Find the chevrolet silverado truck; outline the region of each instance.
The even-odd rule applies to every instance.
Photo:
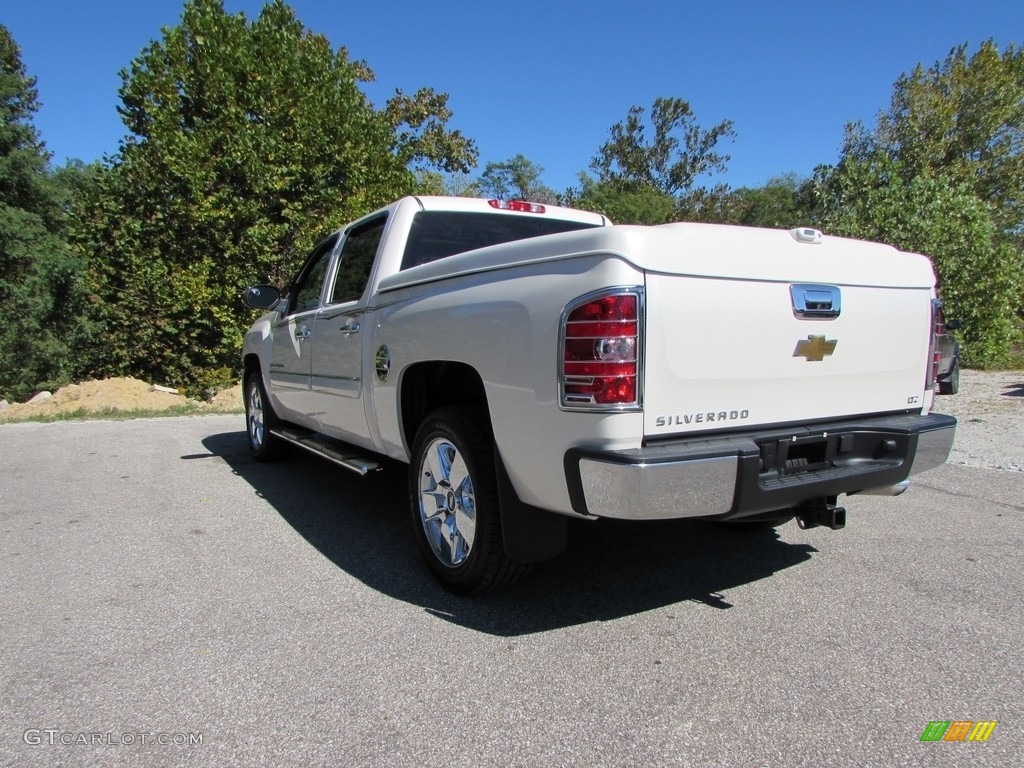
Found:
[[[933,269],[928,258],[878,244],[826,236],[814,229],[775,230],[683,223],[650,227],[613,225],[601,215],[528,202],[408,196],[337,231],[318,244],[286,291],[262,284],[247,289],[245,303],[267,312],[247,331],[242,355],[248,442],[255,460],[269,459],[286,446],[297,446],[363,475],[378,468],[385,457],[409,464],[408,489],[415,537],[430,569],[450,591],[473,594],[510,583],[565,546],[568,519],[707,518],[748,527],[797,520],[801,527],[846,525],[840,494],[901,494],[912,475],[944,464],[952,445],[956,419],[930,412],[936,391],[940,321]]]

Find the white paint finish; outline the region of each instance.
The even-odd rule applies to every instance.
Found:
[[[398,272],[414,215],[421,210],[496,211],[483,200],[408,197],[387,207],[388,221],[369,283],[360,302],[359,352],[334,381],[360,380],[360,390],[322,380],[312,389],[333,392],[297,421],[319,420],[349,434],[348,439],[400,460],[409,459],[400,417],[399,392],[404,372],[417,363],[442,360],[462,363],[473,368],[484,382],[496,443],[518,493],[525,502],[564,512],[570,511],[562,461],[572,446],[621,451],[641,446],[644,437],[895,411],[928,410],[933,396],[924,387],[934,275],[928,259],[885,246],[825,236],[819,241],[801,242],[786,231],[690,224],[655,227],[608,226],[516,242],[457,255]],[[564,307],[580,296],[613,286],[645,288],[643,413],[585,413],[562,410],[558,405],[559,323]],[[796,318],[789,289],[794,282],[835,286],[841,292],[842,314],[833,320]],[[793,355],[798,341],[816,336],[837,342],[832,354],[817,362]],[[258,353],[267,376],[269,316],[259,321],[246,339],[246,352]],[[364,419],[322,414],[332,401],[363,405],[367,434],[358,435]],[[383,384],[372,375],[375,350],[383,343],[391,351],[391,375]],[[546,214],[503,213],[510,216],[541,215],[607,225],[601,216],[549,207]]]
[[[726,427],[741,427],[922,408],[927,365],[931,291],[919,288],[889,289],[839,286],[843,303],[841,316],[833,320],[801,320],[793,314],[788,284],[651,275],[647,285],[647,314],[645,402],[645,430],[648,435],[664,435]],[[836,343],[832,353],[815,362],[794,354],[799,342],[815,335]],[[725,425],[718,421],[722,412],[728,414]]]

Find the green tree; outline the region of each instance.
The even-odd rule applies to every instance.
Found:
[[[968,186],[992,208],[998,226],[1024,237],[1024,50],[1010,45],[1002,54],[991,39],[969,57],[966,44],[953,49],[945,60],[925,69],[920,65],[896,81],[889,110],[880,116],[875,133],[861,136],[849,146],[849,153],[864,155],[881,151],[897,161],[905,179],[939,174]]]
[[[0,305],[6,309],[0,331],[0,395],[18,400],[39,390],[69,382],[73,365],[71,350],[84,327],[81,321],[83,307],[80,286],[81,264],[72,255],[62,237],[66,201],[65,186],[49,172],[49,157],[32,121],[39,107],[35,78],[27,75],[18,47],[6,27],[0,25]]]
[[[730,120],[725,120],[706,130],[701,128],[688,102],[678,98],[656,98],[651,110],[651,125],[654,139],[647,140],[644,107],[632,106],[625,120],[611,126],[609,139],[599,149],[590,166],[601,182],[610,181],[623,183],[627,186],[652,187],[670,196],[677,197],[689,191],[699,178],[724,171],[730,157],[716,152],[716,145],[723,139],[736,137]]]
[[[536,165],[520,153],[512,158],[499,162],[488,162],[476,184],[480,195],[491,198],[508,200],[515,199],[550,204],[559,204],[559,197],[555,191],[543,183],[541,179],[544,169]]]
[[[141,375],[199,392],[235,377],[242,335],[252,316],[238,301],[241,289],[254,281],[285,282],[307,252],[326,231],[416,188],[414,168],[466,172],[476,163],[474,143],[447,127],[447,96],[423,88],[410,97],[400,91],[378,111],[359,87],[374,76],[366,63],[350,60],[345,49],[333,50],[327,39],[306,29],[282,0],[266,4],[255,21],[225,11],[221,0],[189,0],[178,27],[166,28],[122,73],[120,114],[129,132],[109,170],[82,203],[75,243],[91,256],[90,285],[104,333],[89,365],[101,373]]]
[[[926,70],[921,65],[895,82],[890,109],[881,115],[873,132],[858,123],[849,124],[840,161],[835,168],[820,168],[812,185],[815,209],[823,228],[833,233],[879,240],[933,257],[948,317],[963,320],[964,362],[977,367],[1001,366],[1013,360],[1013,348],[1021,339],[1020,315],[1024,297],[1024,54],[1010,45],[1002,55],[991,40],[969,58],[966,46],[955,48],[945,60]]]
[[[476,197],[480,194],[476,183],[467,173],[461,172],[446,173],[427,169],[416,169],[415,174],[416,180],[413,192],[418,195],[430,195],[464,197]]]
[[[567,190],[562,199],[566,205],[603,214],[616,224],[658,225],[677,220],[677,199],[652,185],[628,183],[616,180],[599,181],[584,173],[580,173],[580,186]]]
[[[602,212],[618,223],[658,224],[686,219],[695,220],[718,220],[727,201],[728,189],[724,184],[709,188],[695,186],[699,180],[724,171],[730,157],[717,151],[719,140],[735,138],[731,121],[725,120],[705,130],[699,125],[688,102],[678,98],[656,98],[652,106],[648,125],[644,107],[632,106],[625,119],[610,127],[608,139],[598,150],[589,167],[596,177],[581,173],[579,187],[567,190],[563,198],[571,204]],[[648,138],[648,128],[652,129],[653,137]]]
[[[750,226],[787,229],[808,224],[811,220],[812,214],[805,202],[804,188],[807,182],[798,178],[794,173],[770,179],[763,187],[738,189],[733,192],[734,206],[732,213],[732,223]]]
[[[400,89],[386,104],[381,114],[392,134],[395,158],[402,167],[430,168],[437,167],[452,175],[468,173],[476,164],[477,152],[472,142],[457,131],[449,131],[445,122],[453,115],[447,105],[448,94],[438,94],[430,88],[420,88],[413,97],[406,96]],[[367,69],[367,79],[372,79],[372,73]]]
[[[883,153],[862,159],[847,157],[838,168],[819,170],[821,225],[831,234],[890,243],[903,251],[920,252],[931,257],[937,274],[946,318],[962,320],[963,363],[972,367],[1000,367],[1012,362],[1011,350],[1020,340],[1020,326],[1016,314],[1024,299],[1024,278],[1019,253],[996,225],[989,206],[976,195],[971,184],[940,176],[920,175],[908,179],[900,163]]]

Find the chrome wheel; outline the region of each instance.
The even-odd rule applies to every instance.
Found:
[[[493,442],[486,413],[482,408],[445,407],[430,413],[420,426],[413,444],[409,470],[409,491],[411,518],[417,543],[431,571],[447,589],[459,594],[477,594],[513,583],[528,571],[529,566],[509,559],[504,549]]]
[[[259,386],[257,380],[250,380],[249,391],[247,401],[247,414],[248,432],[251,446],[254,450],[258,450],[263,446],[265,439],[265,418],[263,402]]]
[[[245,404],[247,433],[251,455],[258,461],[271,461],[280,454],[281,441],[273,435],[272,431],[278,423],[258,373],[254,372],[247,377],[245,385]]]
[[[422,455],[419,476],[419,512],[426,539],[431,551],[441,564],[447,567],[455,567],[464,563],[471,553],[476,533],[476,500],[472,478],[465,460],[452,442],[442,437],[430,441]]]

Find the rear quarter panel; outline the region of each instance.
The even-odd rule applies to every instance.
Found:
[[[612,449],[637,447],[642,437],[643,417],[640,413],[610,415],[562,411],[558,402],[559,323],[564,307],[579,296],[609,285],[642,285],[643,273],[620,258],[600,254],[482,272],[386,293],[377,312],[377,344],[386,344],[391,353],[393,374],[386,383],[374,382],[373,400],[384,453],[408,461],[409,452],[400,421],[399,389],[402,371],[419,362],[443,359],[463,363],[475,369],[483,380],[497,447],[523,502],[571,514],[563,467],[564,451],[573,446],[596,443]]]

